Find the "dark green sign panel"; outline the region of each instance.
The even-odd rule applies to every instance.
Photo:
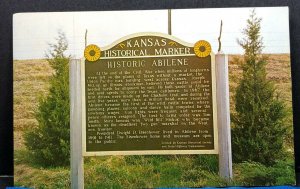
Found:
[[[118,41],[110,47],[102,49],[92,45],[87,47],[85,52],[84,75],[85,112],[84,143],[85,155],[134,154],[158,154],[191,153],[217,153],[216,131],[215,122],[216,117],[215,110],[215,94],[214,67],[210,47],[205,43],[192,46],[172,37],[159,34],[145,35],[141,34]]]

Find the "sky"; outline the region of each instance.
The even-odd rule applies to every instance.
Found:
[[[69,46],[67,53],[74,58],[82,58],[83,56],[85,42],[85,31],[88,30],[87,44],[97,44],[101,48],[127,35],[140,32],[153,32],[168,33],[168,10],[144,10],[142,11],[113,11],[91,12],[65,12],[43,13],[18,13],[13,16],[13,47],[14,59],[36,59],[45,58],[45,53],[49,47],[49,43],[54,43],[59,30],[63,31],[66,34]],[[237,43],[237,39],[243,39],[242,31],[246,26],[246,21],[250,13],[253,8],[215,8],[213,9],[172,9],[172,35],[182,40],[193,44],[200,40],[205,40],[211,43],[214,53],[218,48],[218,38],[220,30],[220,23],[223,19],[222,42],[222,51],[228,54],[242,54],[243,50]],[[261,25],[261,35],[263,39],[264,46],[263,53],[290,53],[289,40],[288,7],[277,7],[265,8],[255,8],[258,17],[262,18]]]

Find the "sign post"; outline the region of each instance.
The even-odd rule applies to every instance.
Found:
[[[227,55],[226,55],[221,52],[216,53],[216,65],[217,95],[218,119],[219,153],[219,175],[224,178],[228,180],[232,179],[232,159],[231,140],[230,117],[229,92],[229,88],[228,67],[228,59]]]
[[[82,96],[81,91],[82,93],[81,86],[81,60],[74,60],[74,59],[70,61],[70,139],[71,149],[70,154],[71,152],[71,189],[84,189],[84,162],[82,152],[82,120],[81,116],[82,112]]]

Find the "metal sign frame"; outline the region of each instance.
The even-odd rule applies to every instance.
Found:
[[[82,152],[84,156],[93,156],[116,155],[142,155],[165,154],[218,154],[218,139],[217,116],[217,111],[216,88],[216,84],[215,61],[215,56],[212,52],[210,53],[211,59],[211,82],[212,92],[211,90],[212,95],[213,115],[213,119],[214,149],[210,150],[141,150],[135,151],[137,150],[131,151],[99,151],[87,152],[86,147],[86,97],[85,84],[86,86],[85,79],[85,65],[84,60],[81,60],[81,73],[82,107],[82,148],[83,152]],[[105,47],[101,48],[101,52],[110,49],[115,46],[126,40],[134,37],[149,36],[156,36],[166,38],[177,42],[185,46],[190,47],[194,47],[194,44],[187,43],[175,37],[166,34],[160,33],[138,33],[129,35],[122,38]],[[158,56],[150,56],[128,57],[112,57],[116,59],[121,58],[138,58],[161,57],[169,57],[174,55],[160,55]],[[176,56],[195,56],[195,54],[186,54],[184,55],[175,55]],[[101,59],[107,59],[107,57],[101,57]],[[109,59],[113,59],[110,56]]]

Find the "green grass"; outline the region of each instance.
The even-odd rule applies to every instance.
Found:
[[[61,167],[51,168],[45,169],[34,164],[28,155],[28,152],[25,150],[19,150],[14,153],[15,166],[15,173],[16,177],[15,182],[15,186],[19,186],[35,188],[39,188],[43,189],[44,188],[51,189],[66,188],[70,188],[70,171],[69,167]]]
[[[214,162],[210,165],[199,166],[199,156],[189,156],[185,155],[177,156],[118,156],[96,157],[91,157],[85,158],[85,188],[91,189],[108,188],[143,188],[166,187],[180,187],[223,186],[232,185],[219,178],[216,172],[212,172],[207,168],[215,165],[215,156],[207,156],[206,159],[208,162]],[[36,188],[70,188],[69,167],[53,168],[49,168],[45,169],[37,167],[28,157],[26,151],[18,151],[15,156],[15,162],[18,169],[18,178],[16,184],[18,186],[28,186]],[[214,160],[208,160],[210,157]]]
[[[289,155],[286,159],[278,162],[273,167],[267,167],[261,164],[253,162],[246,162],[238,164],[234,164],[234,179],[231,181],[226,181],[218,176],[218,160],[216,155],[168,155],[166,156],[154,155],[152,156],[116,156],[94,157],[86,157],[84,165],[85,172],[84,176],[85,180],[85,188],[89,189],[114,188],[112,189],[123,188],[142,188],[171,187],[197,187],[210,186],[214,187],[218,186],[222,187],[231,186],[258,186],[281,185],[295,185],[294,164],[293,156]],[[49,168],[45,169],[37,166],[29,158],[25,150],[18,150],[15,155],[15,162],[17,169],[16,186],[24,186],[38,188],[70,188],[70,172],[69,167]]]
[[[246,162],[239,164],[235,165],[237,170],[240,174],[235,179],[240,181],[242,185],[251,186],[261,186],[284,185],[294,185],[295,183],[294,164],[293,157],[289,159],[281,160],[277,162],[274,166],[270,167],[265,166],[259,163],[253,162]]]

